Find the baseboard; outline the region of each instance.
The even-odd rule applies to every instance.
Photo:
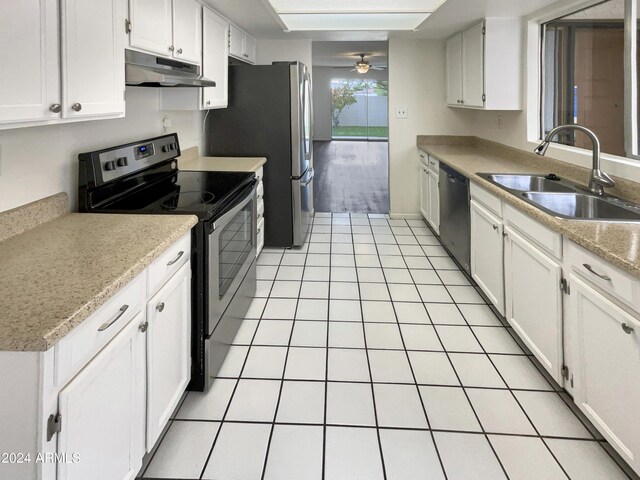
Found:
[[[421,214],[419,213],[398,213],[390,212],[389,215],[391,219],[421,219],[423,218]]]

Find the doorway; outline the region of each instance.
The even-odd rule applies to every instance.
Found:
[[[314,208],[317,213],[356,213],[387,214],[389,210],[389,164],[388,141],[389,134],[388,117],[389,113],[388,92],[388,42],[313,42],[314,154]]]

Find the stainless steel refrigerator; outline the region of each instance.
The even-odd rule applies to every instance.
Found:
[[[264,167],[265,246],[276,247],[302,246],[309,234],[312,210],[313,155],[311,79],[307,67],[299,62],[275,62],[271,65],[233,65],[229,67],[229,108],[209,111],[206,121],[205,151],[207,155],[236,157],[249,156],[267,157],[267,162]]]

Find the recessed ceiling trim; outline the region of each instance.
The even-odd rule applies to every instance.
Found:
[[[443,4],[445,0],[351,0],[347,1],[343,0],[268,0],[273,9],[279,14],[292,13],[431,13]]]
[[[409,31],[417,29],[430,15],[429,13],[408,14],[404,13],[367,14],[279,14],[280,18],[288,30],[293,31],[339,31],[343,30],[352,31]]]

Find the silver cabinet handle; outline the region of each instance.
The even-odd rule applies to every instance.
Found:
[[[178,54],[182,54],[183,53],[183,49],[182,48],[178,48],[177,52]]]
[[[209,99],[206,103],[206,105],[211,105],[211,101]]]
[[[61,112],[62,108],[61,104],[57,103],[55,103],[50,106],[49,110],[54,113],[59,113]]]
[[[111,326],[128,310],[129,306],[129,305],[126,304],[121,307],[116,315],[112,320],[108,321],[101,325],[98,329],[99,333],[106,330]]]
[[[139,330],[143,333],[145,333],[147,330],[149,325],[148,321],[144,321],[139,327]]]
[[[174,51],[174,46],[169,46],[168,49],[171,53],[172,52]]]
[[[167,263],[167,266],[171,266],[175,264],[183,255],[184,253],[184,251],[180,251],[175,259]]]
[[[630,326],[626,323],[622,323],[621,327],[626,334],[631,334],[634,332],[634,328]]]
[[[585,263],[583,265],[589,272],[606,281],[610,281],[613,280],[609,276],[601,274],[595,271],[591,265]]]
[[[435,164],[437,163],[433,162],[430,161],[429,163],[434,166],[437,165]]]
[[[494,230],[498,230],[499,227],[497,226],[499,225],[493,224],[492,226]]]
[[[156,310],[159,312],[161,312],[163,311],[165,307],[165,303],[163,302],[156,306]]]
[[[260,234],[261,233],[261,229],[257,229],[257,234]]]
[[[82,110],[82,105],[79,103],[74,103],[70,108],[76,112],[78,112]]]

